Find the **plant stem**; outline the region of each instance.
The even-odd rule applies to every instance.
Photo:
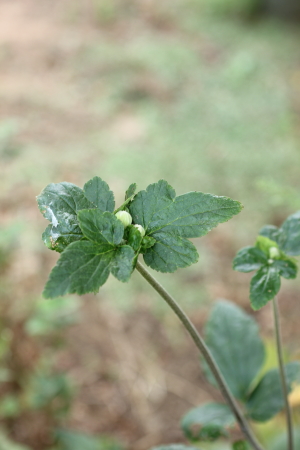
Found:
[[[136,268],[146,280],[168,304],[178,317],[184,326],[205,359],[216,380],[225,399],[231,408],[241,429],[247,440],[248,440],[255,450],[263,450],[263,447],[259,443],[254,435],[236,401],[231,393],[225,380],[204,341],[188,317],[175,300],[162,286],[148,271],[138,260]]]
[[[276,342],[278,362],[281,381],[283,397],[284,397],[285,409],[287,426],[288,438],[288,450],[294,450],[293,435],[293,430],[292,415],[290,405],[288,399],[288,390],[285,372],[284,367],[283,355],[282,346],[282,342],[280,326],[279,314],[277,297],[273,297],[273,309],[275,330]]]

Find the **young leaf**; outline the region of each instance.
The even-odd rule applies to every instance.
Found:
[[[272,248],[279,248],[277,243],[274,241],[266,237],[259,235],[256,240],[255,246],[264,253],[268,258],[269,256],[271,247]]]
[[[279,273],[277,269],[271,265],[262,267],[254,276],[251,281],[250,286],[250,297],[251,305],[254,310],[257,310],[263,307],[269,300],[273,299],[280,289],[281,282]]]
[[[88,239],[96,243],[102,244],[117,245],[121,242],[124,234],[124,227],[121,221],[117,219],[113,213],[107,212],[102,212],[97,209],[93,210],[82,210],[78,212],[78,217],[81,230],[84,235]]]
[[[125,194],[125,200],[132,199],[135,194],[137,186],[137,185],[138,184],[134,183],[130,185]]]
[[[51,222],[51,226],[47,227],[43,235],[43,239],[48,248],[61,252],[72,242],[80,240],[83,236],[78,223],[77,216],[77,212],[82,209],[91,209],[96,207],[86,198],[82,189],[71,183],[63,182],[56,184],[49,184],[41,193],[37,198],[39,208],[45,218]]]
[[[280,247],[287,255],[291,256],[295,256],[300,255],[300,210],[294,214],[289,216],[286,220],[281,227],[282,232],[282,236],[280,240]]]
[[[260,269],[264,265],[268,263],[268,259],[266,255],[263,251],[256,247],[247,246],[249,247],[242,248],[237,254],[233,261],[233,269],[245,273]]]
[[[154,235],[156,242],[151,248],[147,249],[144,255],[144,260],[147,265],[156,270],[162,272],[173,272],[179,268],[183,268],[197,262],[199,257],[198,253],[194,245],[188,240],[174,233],[161,232]]]
[[[56,265],[53,269],[44,290],[43,294],[45,298],[53,298],[64,295],[68,293],[76,293],[80,295],[91,292],[97,292],[102,285],[106,282],[110,272],[121,281],[128,281],[132,272],[135,254],[132,248],[128,246],[116,248],[108,244],[98,244],[88,241],[79,241],[69,245],[61,255]]]
[[[284,402],[279,372],[278,369],[272,369],[266,373],[250,396],[246,404],[248,416],[255,421],[262,422],[269,420],[284,408]],[[287,381],[288,392],[291,392],[293,384],[300,381],[300,362],[293,362],[285,365],[285,369]]]
[[[205,332],[206,342],[227,383],[233,395],[237,398],[243,400],[248,394],[250,385],[261,369],[264,362],[265,356],[264,345],[259,335],[257,323],[248,315],[237,306],[232,303],[225,301],[221,301],[216,304],[206,325]]]
[[[133,248],[135,252],[139,251],[143,238],[140,232],[139,232],[137,228],[132,225],[131,225],[126,228],[124,238],[131,247]]]
[[[217,439],[222,436],[228,436],[228,428],[230,428],[234,425],[236,421],[229,407],[225,404],[209,403],[200,406],[189,411],[182,419],[181,424],[182,429],[187,439],[193,442],[202,441],[212,441]]]
[[[90,180],[85,184],[83,189],[84,193],[88,200],[89,200],[101,211],[106,211],[113,212],[115,207],[114,194],[109,188],[108,184],[99,177],[96,176]]]

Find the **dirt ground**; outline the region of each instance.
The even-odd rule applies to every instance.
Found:
[[[80,311],[80,322],[70,327],[64,334],[66,345],[57,351],[56,369],[69,375],[77,391],[69,417],[64,423],[67,427],[83,432],[113,436],[131,450],[146,450],[161,443],[184,442],[179,425],[180,417],[190,408],[208,399],[220,399],[220,395],[207,383],[201,371],[197,352],[175,319],[167,315],[160,319],[148,306],[150,299],[146,293],[138,295],[136,307],[125,313],[101,303],[102,293],[96,297],[87,295]],[[89,104],[89,89],[81,90],[70,60],[88,43],[92,43],[113,33],[121,41],[137,31],[121,20],[99,27],[95,22],[90,2],[65,0],[0,0],[0,121],[12,117],[25,123],[18,134],[17,142],[25,146],[34,142],[45,147],[45,152],[53,153],[53,168],[49,168],[58,180],[78,181],[73,171],[74,163],[60,165],[56,159],[64,144],[70,146],[87,135],[96,132],[99,126],[108,126],[103,117]],[[29,255],[26,249],[13,254],[3,271],[11,287],[2,293],[5,305],[11,302],[15,305],[24,298],[29,299],[40,294],[45,279],[56,257],[35,248]],[[218,260],[214,273],[208,274],[208,289],[211,296],[229,298],[246,307],[247,285],[241,280],[237,286],[230,267],[235,245],[229,240],[224,244],[224,232],[209,238],[207,244]],[[0,197],[1,214],[0,221],[1,226],[10,224],[15,215],[37,223],[38,227],[43,223],[35,204],[36,184],[28,182],[25,165],[23,181],[5,187]],[[36,450],[49,449],[49,417],[30,412],[24,414],[16,420],[3,420],[13,439]],[[24,331],[15,306],[7,314],[15,329],[14,363],[21,371],[43,352],[43,342],[36,342]],[[297,318],[300,307],[295,290],[286,291],[285,302],[282,306],[283,316],[284,340],[294,354],[300,333]],[[145,20],[149,26],[168,32],[168,23],[158,16],[151,2],[146,1],[139,7],[140,19],[133,24],[142,28]],[[126,114],[117,118],[117,129],[128,141],[138,139],[143,133],[143,126]],[[272,335],[271,312],[267,309],[257,315],[266,337]],[[207,306],[194,314],[193,321],[201,331],[209,310]],[[0,162],[6,178],[14,170],[8,158]],[[36,165],[35,154],[33,150],[29,155],[28,165]],[[167,93],[155,90],[155,95],[164,97]],[[157,89],[148,82],[147,89]],[[170,331],[166,331],[164,325],[170,325]],[[36,281],[38,272],[40,281]]]

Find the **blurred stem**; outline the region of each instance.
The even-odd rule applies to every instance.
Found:
[[[175,300],[162,286],[148,271],[138,260],[136,268],[145,279],[158,293],[162,297],[175,313],[184,326],[203,356],[214,376],[225,399],[231,408],[242,431],[249,442],[255,450],[263,450],[263,447],[258,442],[237,403],[230,391],[228,386],[210,352],[204,341],[188,317]]]
[[[282,346],[282,342],[279,317],[278,302],[277,297],[273,297],[273,309],[275,330],[276,342],[278,362],[281,381],[283,397],[284,397],[285,409],[287,426],[288,438],[288,445],[287,450],[294,450],[293,436],[293,432],[292,415],[290,405],[288,399],[288,390],[285,372],[284,366]]]

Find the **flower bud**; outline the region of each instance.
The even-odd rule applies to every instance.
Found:
[[[137,229],[140,233],[143,238],[145,235],[145,230],[141,225],[137,224],[135,224],[134,227],[137,228]]]
[[[128,212],[124,211],[120,211],[115,214],[116,218],[122,222],[125,228],[131,224],[132,222],[132,218],[130,214]]]
[[[280,257],[280,252],[278,248],[276,247],[271,247],[269,250],[269,255],[271,259],[276,259]]]

